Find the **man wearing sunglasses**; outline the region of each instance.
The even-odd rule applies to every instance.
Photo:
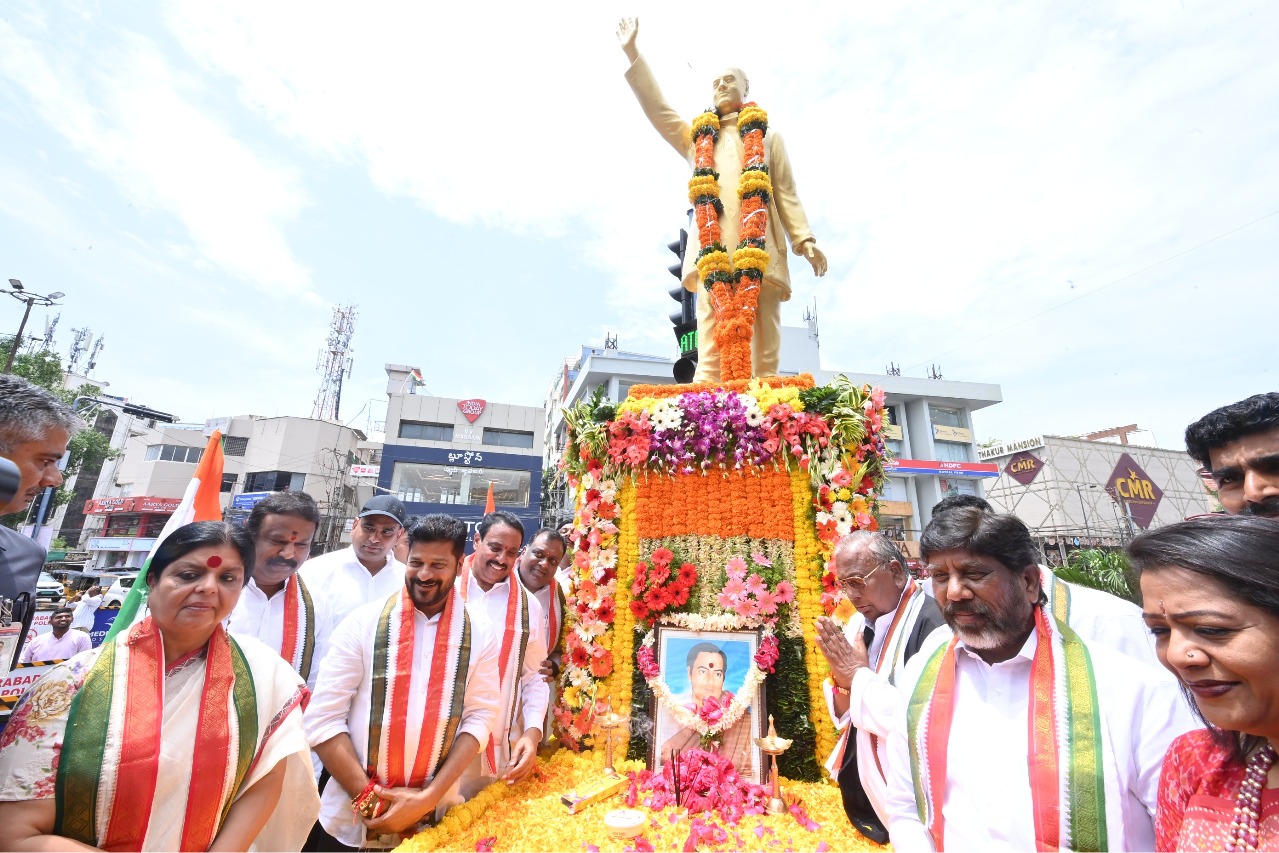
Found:
[[[896,686],[900,671],[944,620],[936,602],[924,593],[923,585],[913,580],[905,568],[906,560],[892,541],[880,532],[858,531],[841,538],[834,555],[840,589],[858,611],[845,627],[827,616],[818,619],[817,641],[832,671],[823,688],[831,716],[843,733],[826,766],[838,782],[850,822],[866,837],[880,844],[888,842],[885,774],[888,732],[907,701]]]

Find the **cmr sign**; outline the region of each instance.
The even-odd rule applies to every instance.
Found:
[[[1163,492],[1149,477],[1129,454],[1123,453],[1109,479],[1105,489],[1116,502],[1125,507],[1133,522],[1143,529],[1147,529],[1152,521],[1163,496]]]
[[[1004,469],[1004,473],[1023,486],[1028,486],[1038,475],[1043,468],[1043,462],[1031,453],[1022,451],[1015,454],[1010,458]]]

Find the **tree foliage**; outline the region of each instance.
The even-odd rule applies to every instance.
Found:
[[[1110,593],[1138,604],[1141,603],[1139,587],[1129,564],[1123,552],[1095,549],[1079,549],[1070,553],[1065,565],[1054,570],[1055,574],[1064,581]]]

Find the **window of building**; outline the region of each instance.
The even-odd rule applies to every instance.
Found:
[[[451,466],[436,464],[396,462],[393,471],[391,490],[402,500],[408,502],[477,505],[485,505],[489,483],[493,484],[495,505],[499,507],[528,507],[530,498],[531,472],[505,469]]]
[[[197,463],[201,457],[203,448],[178,445],[161,444],[147,446],[144,458],[145,461],[171,461],[183,463]]]
[[[966,428],[967,425],[963,410],[930,406],[929,409],[932,424],[936,426],[947,426],[961,428]]]
[[[245,456],[247,449],[248,438],[237,436],[224,436],[223,441],[223,451],[226,456],[241,457]]]
[[[401,421],[399,429],[399,437],[407,439],[452,442],[454,427],[450,424],[407,421]]]
[[[900,425],[899,417],[898,415],[896,406],[885,406],[884,410],[887,423],[894,425]]]
[[[102,535],[106,537],[125,537],[148,538],[158,537],[170,515],[150,515],[144,516],[133,513],[120,513],[107,516],[106,524]]]
[[[228,493],[232,492],[239,476],[231,472],[231,474],[224,474],[222,478],[221,493]]]
[[[534,445],[534,433],[530,432],[484,428],[482,443],[486,445],[523,448],[531,449]]]
[[[908,488],[905,478],[891,477],[885,479],[881,497],[886,500],[904,502],[909,501]]]
[[[903,458],[902,451],[903,442],[899,440],[889,439],[885,439],[884,443],[887,450],[893,454],[896,458]]]
[[[974,480],[963,478],[939,478],[939,485],[943,496],[969,495],[973,496],[977,496],[977,486]]]
[[[935,441],[935,452],[937,460],[953,462],[970,462],[970,448],[969,444],[941,441]]]
[[[246,475],[245,492],[279,491],[292,490],[297,491],[303,488],[305,481],[305,475],[301,473],[295,473],[284,471],[253,472]]]

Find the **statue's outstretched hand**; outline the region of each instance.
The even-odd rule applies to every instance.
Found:
[[[622,18],[619,23],[617,31],[617,37],[626,55],[633,62],[638,54],[636,45],[639,23],[637,18]]]
[[[803,255],[809,261],[816,276],[820,277],[824,276],[827,271],[827,260],[825,255],[817,246],[815,241],[810,240],[804,243],[801,250]]]

